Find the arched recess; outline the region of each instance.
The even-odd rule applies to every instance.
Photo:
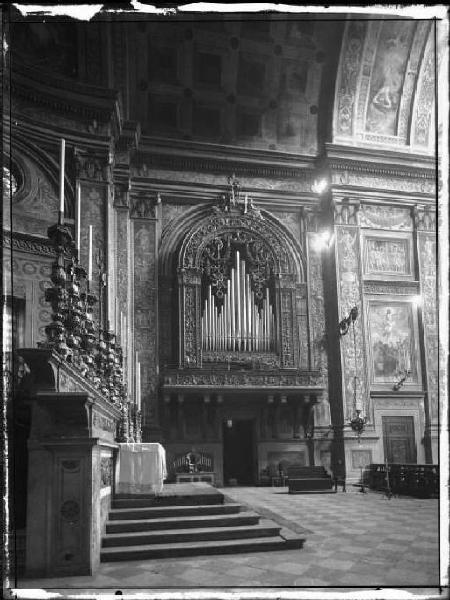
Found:
[[[202,345],[202,315],[205,302],[205,272],[210,277],[212,252],[222,252],[220,260],[223,266],[229,256],[242,257],[242,264],[248,264],[248,294],[267,311],[271,308],[273,312],[273,323],[266,322],[267,346],[251,346],[250,326],[250,309],[246,313],[249,324],[246,339],[240,337],[237,346],[220,348],[225,356],[241,355],[263,349],[266,363],[278,368],[299,368],[299,339],[298,314],[303,310],[298,306],[306,301],[305,262],[299,244],[276,218],[264,210],[249,210],[245,212],[239,207],[223,210],[209,205],[188,210],[182,217],[169,225],[163,234],[160,258],[161,275],[168,277],[176,268],[178,293],[179,333],[179,366],[186,368],[199,368],[203,366],[204,340]],[[216,294],[214,302],[220,302],[219,288],[226,292],[222,271],[219,277],[209,281]],[[230,264],[224,269],[230,272],[234,267]],[[308,336],[307,331],[302,331],[302,335]]]
[[[9,219],[9,211],[12,210],[13,230],[40,236],[46,236],[48,226],[52,225],[57,222],[59,203],[58,197],[59,175],[59,166],[50,155],[44,152],[29,140],[25,141],[18,132],[14,137],[11,146],[6,148],[7,156],[4,157],[4,164],[14,176],[17,182],[17,189],[4,206],[7,212],[4,222],[7,226]],[[65,176],[65,218],[74,218],[74,189],[67,170]]]
[[[430,20],[355,20],[350,18],[346,24],[340,56],[335,93],[333,124],[333,142],[341,144],[387,146],[402,150],[409,147],[422,153],[429,153],[428,132],[432,133],[430,125],[434,87],[435,50],[434,41],[436,23]]]

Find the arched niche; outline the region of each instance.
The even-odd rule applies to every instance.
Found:
[[[240,335],[235,345],[227,347],[225,339],[222,346],[214,347],[219,362],[225,357],[231,360],[238,355],[262,356],[262,363],[274,367],[292,369],[298,368],[299,361],[298,357],[299,347],[297,317],[297,302],[299,297],[305,294],[304,260],[298,245],[291,235],[270,213],[260,210],[249,210],[245,212],[237,208],[227,211],[205,208],[189,211],[190,222],[184,217],[184,228],[179,222],[170,228],[173,235],[176,231],[182,238],[177,249],[177,273],[179,320],[179,366],[185,368],[199,368],[204,366],[203,356],[206,352],[204,335],[205,301],[205,272],[208,268],[214,270],[214,252],[220,253],[215,258],[224,265],[231,256],[232,263],[224,266],[222,275],[228,276],[232,270],[236,281],[237,260],[242,259],[243,269],[247,263],[249,296],[261,310],[258,314],[261,322],[261,315],[274,314],[271,322],[268,316],[264,323],[267,345],[261,344],[257,347],[252,342],[250,319],[252,308],[247,312],[248,324],[247,335]],[[216,296],[212,306],[220,306],[219,287],[226,293],[225,286],[209,275],[210,295],[213,288]],[[168,246],[162,248],[163,271],[168,268]],[[265,262],[267,268],[261,277],[262,267]],[[176,242],[172,236],[171,246],[174,250]],[[262,289],[263,296],[257,296]]]

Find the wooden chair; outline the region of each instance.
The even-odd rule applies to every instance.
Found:
[[[276,464],[272,463],[269,463],[267,468],[268,476],[269,476],[272,487],[281,485],[281,479],[280,475],[279,468]]]

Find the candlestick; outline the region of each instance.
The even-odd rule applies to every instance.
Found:
[[[93,226],[89,224],[88,245],[88,282],[92,282],[92,270],[93,266],[92,262],[93,258]]]
[[[141,408],[141,364],[142,363],[138,362],[138,388],[137,403],[137,407],[139,411]]]
[[[138,355],[139,357],[138,352],[135,352],[135,402],[136,406],[138,403],[138,399],[140,380],[139,381],[140,376],[140,373]]]
[[[61,138],[60,157],[60,195],[59,218],[61,224],[64,217],[64,185],[65,163],[65,140]]]
[[[76,205],[77,205],[76,216],[76,245],[78,252],[78,256],[80,259],[80,249],[81,243],[80,245],[81,231],[81,187],[78,182],[77,188]]]

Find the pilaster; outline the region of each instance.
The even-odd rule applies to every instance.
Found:
[[[148,195],[141,192],[132,193],[130,211],[133,246],[134,310],[134,351],[138,353],[141,366],[141,403],[143,415],[143,437],[144,441],[159,439],[160,431],[158,413],[158,382],[159,376],[158,341],[158,253],[160,230],[159,222],[161,218],[161,206],[159,195],[155,194]]]
[[[422,362],[424,387],[426,391],[425,398],[425,449],[427,461],[437,464],[439,459],[438,452],[439,394],[439,361],[437,313],[436,282],[436,215],[433,209],[419,205],[414,208],[414,218],[416,234],[419,277],[422,300],[422,306],[419,310],[421,319],[423,338],[423,358]]]

